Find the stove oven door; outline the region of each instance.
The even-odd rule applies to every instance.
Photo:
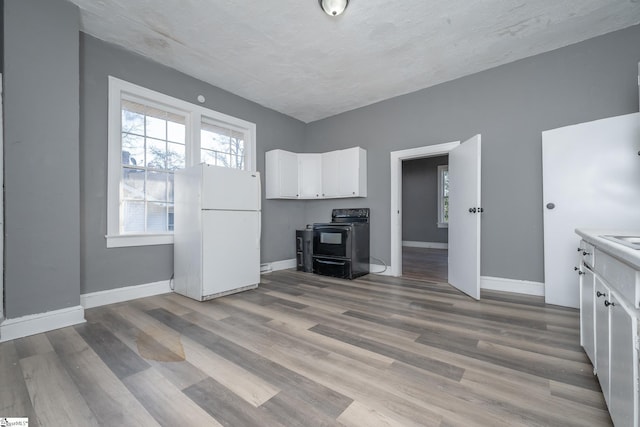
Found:
[[[324,257],[349,258],[351,254],[351,225],[314,225],[313,232],[313,253],[314,257],[319,256]]]

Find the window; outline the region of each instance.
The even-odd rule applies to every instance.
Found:
[[[448,165],[439,165],[437,169],[438,173],[438,228],[447,228],[448,224],[449,188]]]
[[[174,171],[189,166],[202,162],[223,167],[255,170],[255,125],[223,114],[122,81],[109,76],[109,154],[107,247],[133,246],[159,244],[169,244],[173,242],[173,225]]]

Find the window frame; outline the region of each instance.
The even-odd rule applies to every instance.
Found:
[[[449,224],[444,218],[444,181],[443,176],[444,172],[448,172],[448,165],[437,165],[437,181],[438,195],[437,199],[438,211],[438,217],[437,228],[448,228]]]
[[[244,170],[256,171],[256,125],[250,122],[145,88],[109,75],[108,80],[108,154],[107,177],[107,232],[105,236],[107,248],[173,244],[173,232],[158,233],[120,234],[120,193],[122,161],[122,122],[122,99],[140,102],[171,112],[175,112],[185,116],[185,168],[200,163],[200,128],[203,118],[244,133],[245,153]]]

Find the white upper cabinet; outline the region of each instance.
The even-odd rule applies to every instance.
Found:
[[[367,197],[367,185],[366,150],[358,147],[333,151],[325,153],[302,153],[298,154],[280,150],[274,150],[266,153],[266,199],[292,198],[303,199],[330,198]],[[295,157],[295,167],[291,165]],[[295,175],[295,183],[291,181]]]
[[[311,153],[305,153],[303,154],[297,154],[298,160],[298,172],[299,198],[303,198],[307,199],[314,198],[320,198],[322,195],[322,159],[321,154]]]
[[[265,159],[266,199],[279,198],[298,198],[298,158],[296,153],[280,150],[273,150],[266,153]]]
[[[349,149],[334,151],[322,154],[322,184],[323,196],[327,198],[348,197],[366,197],[366,151],[359,147],[355,147]]]

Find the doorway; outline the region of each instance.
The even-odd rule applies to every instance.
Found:
[[[459,141],[392,152],[390,153],[391,169],[390,237],[391,255],[390,273],[394,276],[402,276],[402,163],[406,160],[445,155],[449,155],[449,206],[448,215],[449,219],[448,238],[448,283],[475,299],[480,299],[480,248],[481,216],[482,211],[480,194],[481,186],[481,135],[477,134],[461,144]]]
[[[406,160],[402,161],[402,266],[403,276],[427,281],[447,283],[448,279],[448,155]]]

